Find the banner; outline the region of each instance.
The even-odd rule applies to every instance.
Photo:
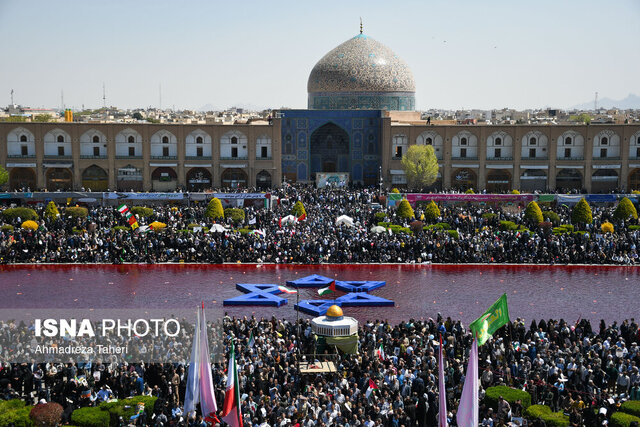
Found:
[[[104,192],[103,195],[103,199],[108,200],[174,200],[176,201],[183,200],[185,195],[184,193],[146,193],[124,192]]]
[[[503,294],[485,313],[469,325],[470,330],[476,335],[478,341],[478,345],[483,345],[495,331],[509,322],[509,313],[506,294]]]
[[[410,193],[405,196],[411,205],[415,205],[416,202],[421,201],[428,202],[432,200],[437,203],[438,202],[483,202],[496,203],[507,202],[520,203],[518,202],[527,203],[537,199],[537,195],[531,194],[454,194],[426,193]]]
[[[323,188],[327,186],[336,187],[343,187],[347,185],[349,181],[349,173],[326,173],[316,172],[316,182],[317,188]]]

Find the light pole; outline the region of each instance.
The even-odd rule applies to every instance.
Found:
[[[382,167],[380,165],[379,167],[379,175],[380,179],[379,181],[380,191],[379,189],[380,196],[382,195],[383,179],[382,171]]]

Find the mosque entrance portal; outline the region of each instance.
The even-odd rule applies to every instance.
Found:
[[[315,173],[320,172],[350,172],[350,160],[349,135],[345,130],[333,123],[327,123],[312,133],[310,141],[311,153],[311,179],[315,180]]]

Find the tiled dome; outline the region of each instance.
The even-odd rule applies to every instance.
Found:
[[[316,64],[310,74],[308,81],[308,93],[352,93],[365,92],[369,93],[404,92],[415,93],[415,85],[413,75],[408,65],[389,48],[377,41],[363,34],[359,34],[330,51]]]

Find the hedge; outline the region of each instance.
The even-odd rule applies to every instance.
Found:
[[[8,224],[5,224],[0,227],[0,231],[5,231],[12,232],[14,231],[14,227],[12,225]]]
[[[403,199],[398,206],[397,211],[397,213],[398,217],[403,218],[412,218],[415,216],[412,208],[408,201],[405,199]]]
[[[145,403],[145,411],[149,420],[151,416],[157,397],[149,396],[139,396],[120,400],[114,402],[105,402],[99,405],[100,409],[109,413],[111,425],[119,425],[119,417],[123,417],[124,420],[128,421],[130,417],[136,414],[138,403]],[[129,408],[125,408],[126,405]]]
[[[497,214],[493,213],[483,213],[482,216],[482,218],[488,220],[492,220],[497,217]]]
[[[498,407],[498,398],[501,396],[512,405],[519,399],[522,403],[523,409],[528,408],[531,404],[531,397],[529,393],[521,390],[504,386],[496,386],[487,388],[485,395],[484,403],[490,407],[497,411]]]
[[[125,231],[130,230],[130,228],[125,226],[115,226],[110,230],[113,231]]]
[[[503,220],[504,221],[500,221],[499,229],[503,231],[513,231],[518,229],[518,227],[513,221],[509,221]]]
[[[614,217],[620,220],[627,221],[631,217],[634,219],[638,219],[638,214],[636,209],[632,202],[625,196],[618,204],[614,212]]]
[[[621,406],[620,410],[628,414],[633,415],[637,417],[640,417],[640,401],[625,401]]]
[[[459,240],[459,234],[457,230],[447,230],[447,233],[452,237],[457,240],[458,238]]]
[[[433,200],[426,206],[426,207],[424,211],[424,217],[425,221],[431,222],[435,221],[439,216],[440,218],[441,213],[439,208]]]
[[[110,417],[109,413],[99,407],[84,407],[86,408],[81,408],[74,411],[71,416],[71,421],[80,427],[101,427],[109,425]]]
[[[34,425],[29,416],[32,406],[26,406],[25,402],[18,399],[6,401],[0,401],[0,426],[15,425],[15,427],[30,427]]]
[[[21,226],[23,229],[28,230],[36,230],[39,228],[38,223],[34,221],[28,220],[29,221],[24,221]]]
[[[620,412],[615,412],[611,417],[609,427],[629,427],[631,423],[635,421],[640,424],[640,418],[626,413]]]
[[[391,222],[386,222],[382,221],[377,223],[378,226],[381,226],[385,228],[389,228],[391,224]]]
[[[571,215],[571,219],[572,223],[577,224],[575,223],[591,224],[593,221],[591,208],[585,198],[582,198],[574,207]]]
[[[379,221],[381,221],[385,219],[386,217],[386,213],[384,212],[377,212],[375,215],[375,219]]]
[[[560,218],[558,214],[552,211],[544,211],[543,214],[543,218],[551,222],[556,226],[560,224]]]
[[[69,207],[67,208],[66,208],[64,216],[68,217],[69,215],[73,218],[85,218],[88,216],[88,212],[87,208],[81,207]]]
[[[224,209],[224,214],[225,218],[231,218],[234,223],[236,223],[244,221],[245,217],[245,213],[243,209],[237,208],[228,208]]]
[[[19,217],[22,221],[29,220],[38,220],[39,218],[35,211],[33,209],[22,207],[18,207],[14,208],[9,208],[2,211],[2,214],[6,220],[14,220]]]
[[[57,207],[53,201],[50,201],[47,205],[44,212],[44,216],[49,220],[53,220],[57,219],[60,215],[58,210]]]
[[[389,227],[394,234],[402,233],[409,234],[413,234],[413,232],[407,227],[403,227],[399,225],[390,225]]]
[[[209,202],[206,209],[205,216],[212,219],[224,218],[224,211],[221,202],[218,198],[212,198]]]
[[[640,230],[640,225],[631,225],[627,228],[631,231]]]
[[[524,215],[525,219],[536,225],[543,221],[543,215],[541,209],[535,201],[531,201],[527,206]]]
[[[132,207],[131,208],[131,212],[138,217],[144,218],[152,216],[154,213],[153,209],[151,208],[146,207],[142,206],[134,206]]]
[[[524,413],[525,418],[533,420],[540,418],[545,422],[548,427],[562,427],[569,426],[569,417],[562,412],[552,412],[550,407],[545,405],[533,405],[526,409]]]

